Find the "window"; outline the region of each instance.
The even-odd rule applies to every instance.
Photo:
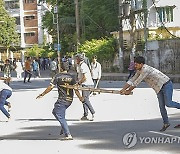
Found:
[[[5,8],[8,9],[16,9],[20,8],[19,3],[19,1],[6,1],[5,4]]]
[[[24,0],[25,3],[35,3],[35,0]]]
[[[30,33],[25,33],[25,36],[29,37],[34,36],[35,36],[35,32],[28,32]]]
[[[173,22],[173,7],[162,7],[158,8],[158,15],[161,22]]]
[[[19,25],[20,25],[20,17],[15,17],[16,21],[16,24]]]
[[[30,20],[35,19],[35,16],[25,16],[25,20]]]

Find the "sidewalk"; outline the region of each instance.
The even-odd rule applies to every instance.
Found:
[[[126,81],[129,74],[127,73],[102,73],[102,77],[101,80],[105,80],[118,81]],[[176,83],[180,82],[180,74],[165,74],[170,77],[173,82]]]
[[[129,74],[127,73],[111,73],[103,72],[102,75],[101,80],[117,81],[126,81]],[[174,83],[180,83],[180,74],[167,74],[171,79]],[[42,70],[40,71],[41,77],[42,78],[47,78],[51,77],[50,72],[50,70]],[[16,73],[13,70],[12,74],[12,77],[16,77]],[[3,74],[4,73],[0,72],[0,76],[3,76]],[[71,72],[74,73],[76,72]]]

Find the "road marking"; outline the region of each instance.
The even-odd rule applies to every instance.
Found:
[[[148,131],[151,133],[162,135],[176,138],[180,139],[180,137],[178,136],[172,135],[170,134],[162,133],[154,131]]]

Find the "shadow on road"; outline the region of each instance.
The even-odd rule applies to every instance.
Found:
[[[126,133],[132,132],[136,133],[138,137],[168,137],[161,135],[157,134],[153,134],[149,131],[159,132],[158,131],[161,127],[162,123],[162,119],[139,120],[115,121],[88,122],[78,122],[74,119],[69,119],[69,121],[73,121],[73,125],[69,125],[71,133],[74,137],[74,141],[78,140],[93,141],[87,144],[83,143],[78,146],[85,149],[108,150],[130,150],[125,148],[125,146],[122,141],[123,137]],[[59,137],[60,128],[58,125],[56,126],[44,125],[46,126],[33,126],[33,124],[37,124],[37,122],[48,121],[54,121],[54,119],[19,119],[15,120],[18,122],[22,121],[27,120],[28,124],[32,122],[32,127],[27,127],[27,125],[21,128],[22,131],[13,134],[1,136],[0,138],[3,140],[58,140],[60,136]],[[140,142],[138,139],[137,143],[131,150],[141,149],[166,150],[177,151],[179,148],[179,144],[140,144]],[[175,129],[172,127],[176,124],[180,117],[180,115],[175,114],[171,116],[171,125],[169,129],[163,133],[171,134],[175,136],[179,136],[180,129]]]

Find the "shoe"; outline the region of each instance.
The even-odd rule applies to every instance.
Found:
[[[171,124],[164,124],[161,130],[160,129],[161,132],[166,130],[170,125]]]
[[[30,83],[31,83],[31,81],[27,81]]]
[[[92,119],[90,119],[90,121],[94,121],[94,114],[92,114]]]
[[[180,128],[180,124],[179,124],[174,127],[175,128]]]
[[[69,136],[66,136],[62,138],[61,137],[61,141],[69,140],[73,140],[73,137],[71,135],[67,135]]]
[[[10,102],[9,104],[8,102],[8,112],[12,111],[10,110],[11,106]]]
[[[86,117],[88,116],[84,116],[80,119],[85,121],[86,120],[90,120]]]

